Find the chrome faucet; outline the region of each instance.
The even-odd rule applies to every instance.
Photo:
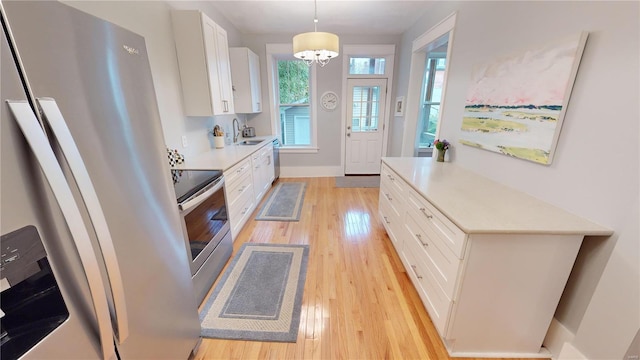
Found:
[[[234,135],[233,142],[236,143],[239,135],[240,135],[240,126],[238,121],[237,118],[234,118],[232,124],[233,131]],[[236,129],[236,125],[237,123],[237,127]],[[237,132],[236,134],[236,130],[237,128]]]

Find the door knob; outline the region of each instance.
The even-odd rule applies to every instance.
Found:
[[[347,137],[350,137],[351,134],[349,133],[347,133]]]
[[[351,128],[351,126],[347,126],[347,129],[350,130]]]

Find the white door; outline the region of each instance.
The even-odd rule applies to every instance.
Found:
[[[345,157],[345,174],[379,174],[383,143],[383,128],[385,113],[387,79],[347,79],[348,88],[346,132]]]

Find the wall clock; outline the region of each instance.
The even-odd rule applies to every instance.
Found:
[[[321,99],[321,105],[324,109],[328,111],[332,111],[336,109],[339,101],[338,95],[335,92],[331,91],[327,91],[322,94]]]

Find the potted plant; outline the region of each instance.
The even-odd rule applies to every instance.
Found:
[[[449,148],[450,147],[450,143],[446,140],[441,140],[437,139],[434,141],[434,145],[437,150],[437,162],[444,162],[444,157],[446,152]]]

